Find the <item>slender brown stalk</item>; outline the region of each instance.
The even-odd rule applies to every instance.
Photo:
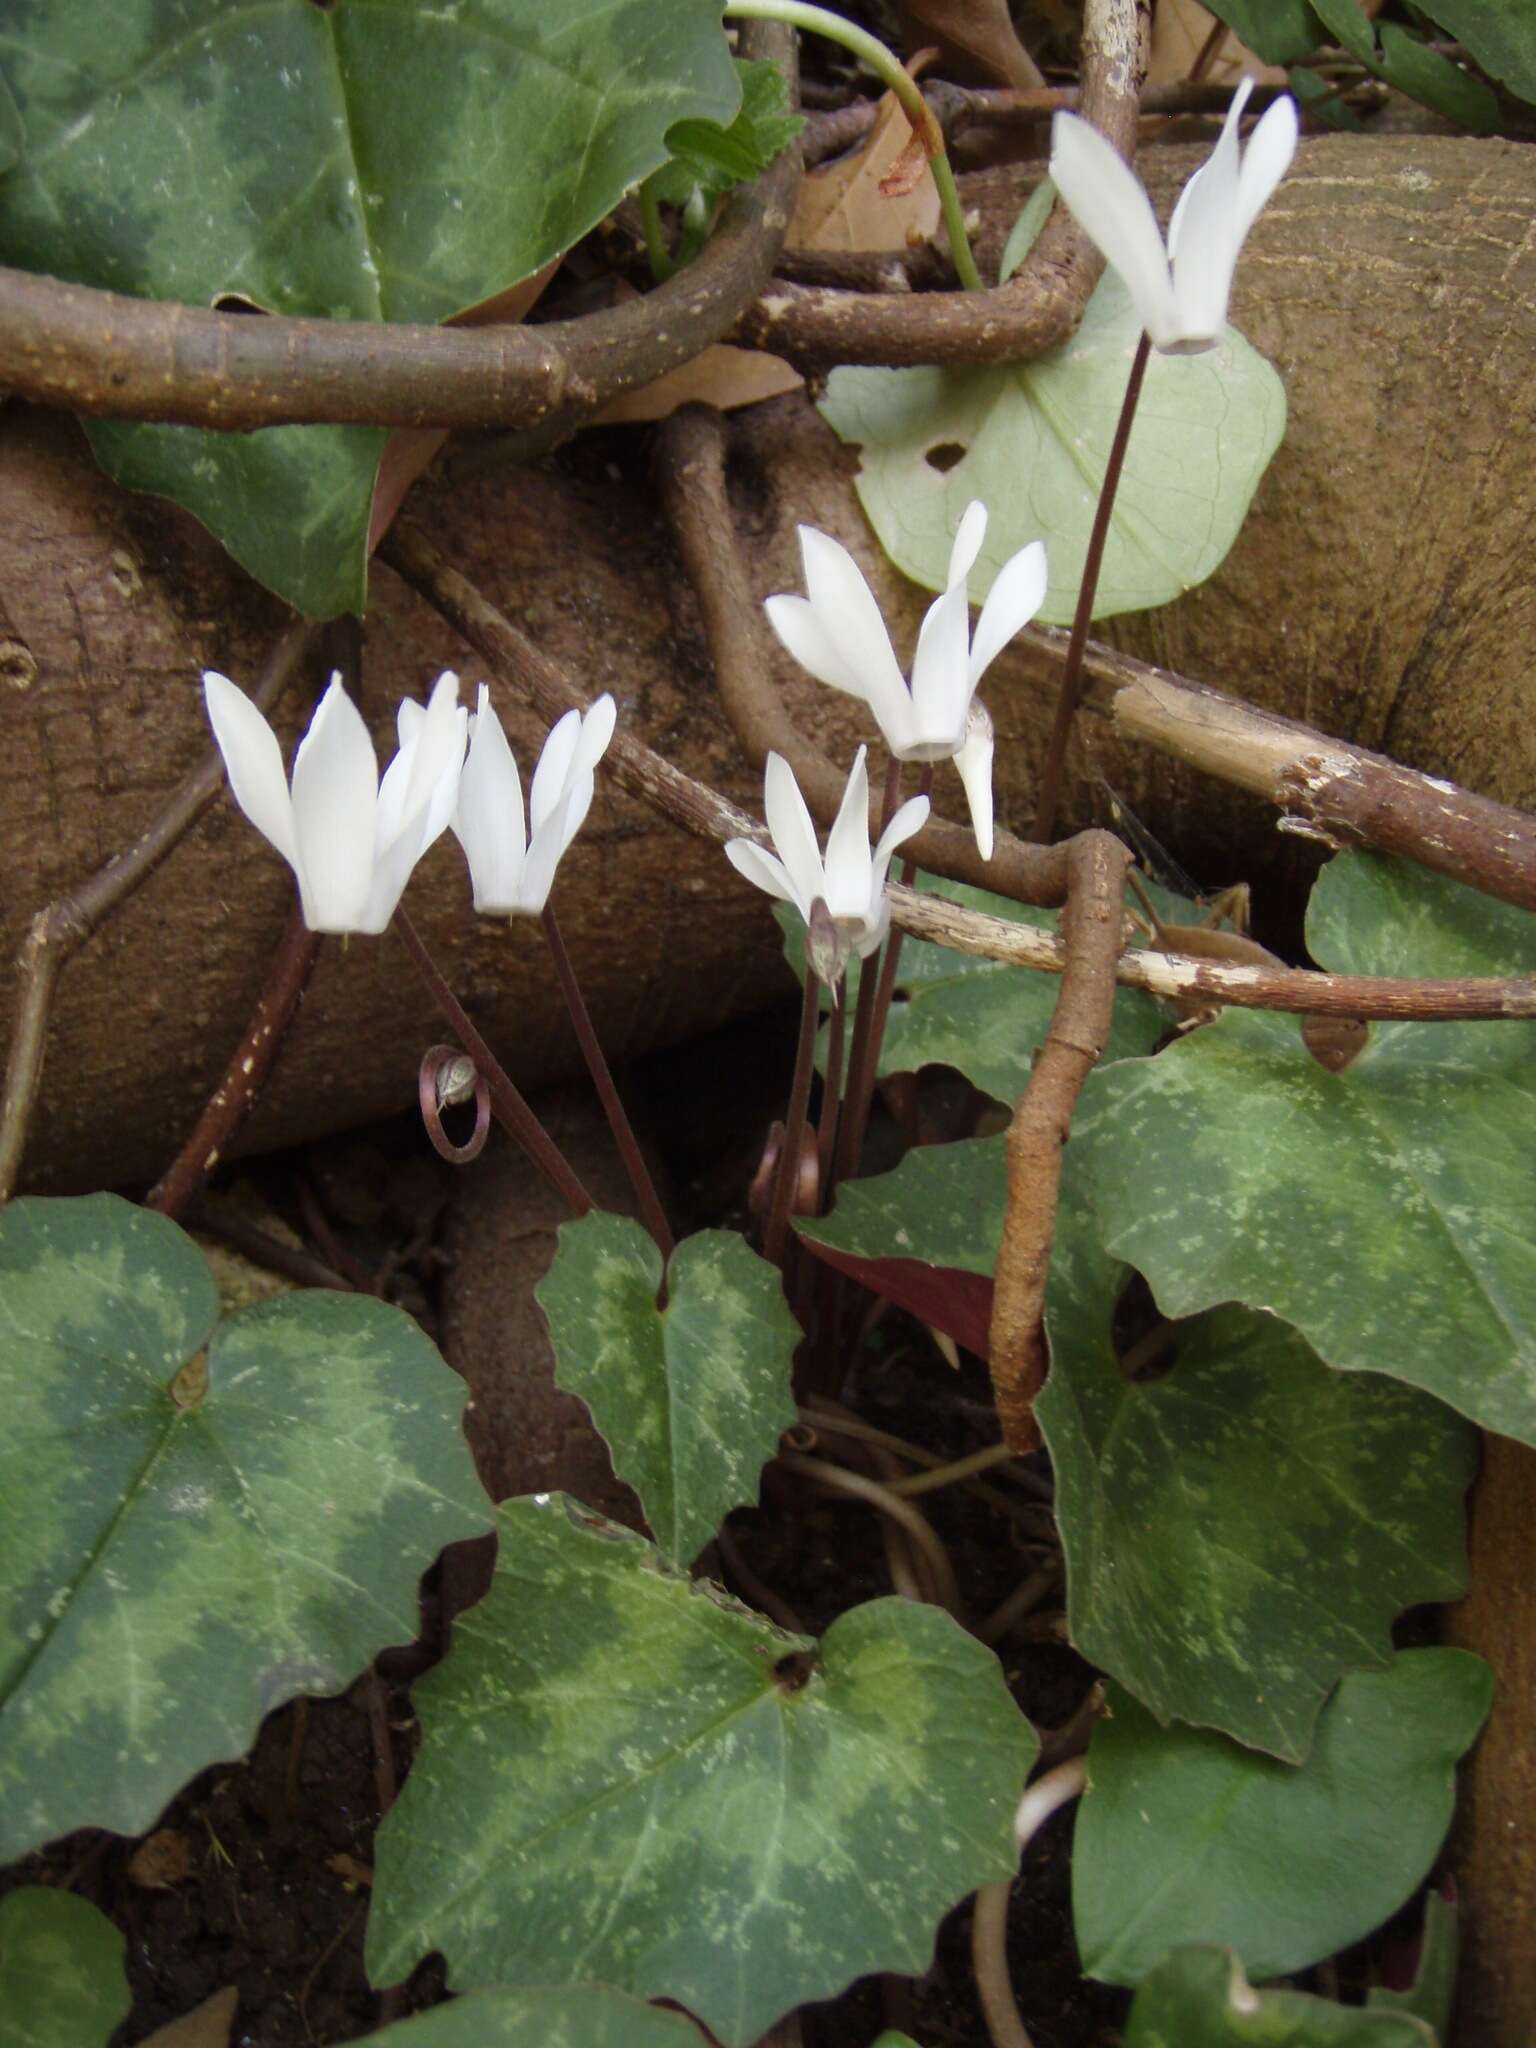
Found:
[[[665,1265],[673,1256],[674,1238],[651,1175],[616,1086],[595,1029],[552,905],[546,905],[541,919],[567,1007],[590,1074],[633,1189],[646,1226],[657,1243]]]
[[[1083,691],[1083,660],[1112,512],[1151,348],[1150,336],[1143,332],[1136,349],[1106,467],[1088,543],[1066,659],[1060,679],[1056,709],[1041,775],[1031,838],[1042,844],[1053,835],[1072,723]]]
[[[846,980],[837,984],[830,1014],[825,1075],[818,1127],[819,1192],[818,1209],[824,1209],[828,1191],[841,1105],[846,1017]]]
[[[994,2048],[1032,2048],[1029,2035],[1018,2012],[1007,1962],[1007,1920],[1012,1881],[981,1888],[977,1893],[973,1917],[973,1964],[985,2019]],[[1016,1817],[1015,1832],[1021,1856],[1045,1822],[1063,1805],[1080,1795],[1086,1786],[1086,1768],[1080,1756],[1055,1766],[1027,1789]]]
[[[864,1500],[898,1523],[918,1545],[933,1574],[939,1603],[958,1618],[962,1618],[959,1590],[950,1556],[929,1522],[914,1506],[874,1479],[819,1458],[781,1451],[777,1463],[826,1488]]]
[[[308,981],[319,946],[319,936],[307,928],[297,894],[250,1023],[221,1080],[176,1159],[145,1198],[145,1206],[178,1220],[228,1147],[252,1107],[271,1070]]]
[[[839,1184],[857,1172],[878,1058],[878,1045],[874,1035],[880,983],[879,969],[873,958],[862,962],[849,1057],[847,1079],[830,1183],[827,1192],[829,1198]],[[882,836],[894,817],[900,800],[901,764],[894,756],[889,757],[875,837]],[[884,945],[891,945],[889,933]]]
[[[801,1155],[805,1135],[819,1019],[819,982],[808,963],[803,972],[803,999],[791,1091],[765,1235],[764,1254],[771,1264],[783,1266],[792,1200],[800,1180]]]
[[[392,924],[403,940],[423,980],[465,1050],[488,1085],[497,1118],[579,1217],[597,1206],[571,1166],[506,1073],[437,968],[405,910],[401,908],[396,910]]]
[[[154,871],[219,794],[225,773],[217,748],[210,746],[197,768],[180,782],[138,840],[75,890],[36,914],[20,954],[20,988],[0,1108],[0,1204],[7,1200],[16,1185],[44,1065],[48,1021],[54,989],[65,962],[94,931]],[[250,694],[258,710],[268,713],[297,674],[322,629],[309,621],[295,620],[279,635]]]

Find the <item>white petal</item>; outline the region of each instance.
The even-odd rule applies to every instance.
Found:
[[[825,895],[824,872],[812,820],[788,763],[777,753],[769,752],[765,772],[765,816],[776,853],[783,862],[797,896],[808,907],[817,895]]]
[[[412,833],[406,830],[396,835],[373,861],[366,905],[349,928],[359,932],[377,934],[385,930],[399,903],[419,855]]]
[[[1154,344],[1161,346],[1164,338],[1178,336],[1178,314],[1162,238],[1146,192],[1115,151],[1084,119],[1059,110],[1053,120],[1050,174],[1076,219],[1120,275]]]
[[[537,833],[541,826],[563,803],[581,740],[582,720],[580,711],[572,709],[561,716],[548,734],[535,771],[529,797],[529,815],[532,833]]]
[[[908,691],[877,604],[858,566],[843,545],[814,528],[799,527],[809,597],[818,622],[845,669],[858,679],[858,690],[869,703],[888,741],[895,747],[904,744],[909,708]]]
[[[1235,237],[1239,250],[1255,220],[1288,170],[1297,145],[1298,125],[1296,103],[1288,96],[1276,100],[1259,121],[1244,150],[1236,200]]]
[[[725,843],[723,851],[734,868],[752,884],[779,899],[793,904],[807,920],[810,910],[810,901],[801,902],[783,864],[753,841],[738,837]]]
[[[493,914],[512,910],[526,851],[524,811],[518,768],[496,711],[491,707],[486,686],[481,685],[469,754],[459,784],[457,810],[453,825],[469,864],[476,910]]]
[[[967,507],[958,525],[952,546],[947,581],[949,587],[965,582],[978,556],[985,537],[988,520],[987,508],[981,500],[973,500]]]
[[[859,748],[835,822],[829,835],[826,854],[824,898],[834,919],[865,916],[871,899],[871,872],[868,807],[867,748]]]
[[[403,749],[417,736],[426,715],[426,709],[413,698],[401,699],[397,715],[397,734],[398,746]],[[442,672],[434,689],[433,695],[446,686],[451,686],[452,701],[457,702],[458,678],[456,672],[448,670]]]
[[[292,807],[279,744],[267,721],[242,690],[218,672],[206,671],[203,677],[206,708],[236,802],[246,817],[292,865],[297,866],[297,844],[293,828]]]
[[[1216,339],[1224,328],[1233,271],[1238,251],[1235,233],[1236,202],[1240,169],[1240,147],[1237,122],[1248,93],[1238,89],[1211,157],[1186,187],[1179,203],[1176,252],[1172,260],[1174,288],[1181,328],[1189,339]]]
[[[593,771],[606,752],[616,727],[616,704],[611,694],[605,693],[595,700],[583,717],[577,760],[579,768],[585,772]]]
[[[883,942],[890,925],[891,913],[889,902],[882,893],[872,904],[869,914],[863,922],[862,929],[854,936],[853,949],[861,961],[869,958]]]
[[[992,771],[995,741],[992,720],[982,705],[973,703],[966,742],[953,759],[965,791],[978,849],[983,859],[990,860],[994,846]]]
[[[921,830],[929,817],[930,799],[924,795],[907,800],[898,810],[890,824],[882,834],[874,852],[872,864],[875,894],[883,892],[891,859],[896,848]]]
[[[1190,204],[1202,180],[1225,145],[1235,151],[1237,146],[1237,127],[1252,89],[1253,79],[1244,76],[1237,87],[1229,104],[1217,142],[1210,157],[1196,169],[1184,186],[1170,218],[1167,237],[1168,256],[1171,264],[1177,254]]]
[[[515,908],[520,914],[539,915],[545,907],[560,859],[579,827],[580,817],[572,817],[579,803],[582,816],[590,800],[591,777],[580,778],[588,793],[583,803],[581,784],[566,792],[556,808],[534,830],[518,887]]]
[[[808,599],[790,595],[780,595],[767,598],[764,607],[771,626],[791,656],[817,680],[861,699],[865,696],[862,679],[848,665],[825,631]]]
[[[327,690],[297,753],[293,774],[292,801],[307,922],[312,930],[339,932],[364,930],[372,879],[377,798],[377,764],[367,726],[336,676]]]
[[[968,680],[972,691],[991,662],[1022,627],[1032,619],[1044,601],[1048,577],[1046,549],[1042,541],[1029,544],[1005,563],[992,584],[978,620],[970,651]]]
[[[970,614],[964,581],[950,585],[928,610],[921,628],[913,665],[909,749],[922,748],[920,759],[944,758],[961,744],[970,693],[969,658]]]

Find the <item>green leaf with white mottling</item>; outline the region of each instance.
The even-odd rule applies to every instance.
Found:
[[[1013,1812],[1038,1742],[1009,1696],[995,1657],[935,1607],[883,1599],[844,1613],[817,1644],[778,1630],[708,1585],[692,1583],[638,1538],[554,1495],[504,1505],[495,1578],[488,1598],[457,1621],[449,1655],[414,1691],[425,1738],[402,1795],[378,1831],[367,1963],[374,1984],[401,1980],[427,1950],[442,1950],[452,1984],[599,1981],[685,2005],[730,2048],[754,2041],[783,2013],[873,1971],[922,1972],[941,1915],[975,1887],[1014,1869]]]
[[[1237,1957],[1227,1948],[1192,1946],[1178,1949],[1148,1974],[1133,2001],[1124,2048],[1437,2048],[1432,2031],[1416,2020],[1370,2012],[1291,1990],[1258,1990],[1250,1985]]]
[[[673,160],[650,178],[649,188],[660,202],[683,206],[697,187],[711,198],[759,175],[804,128],[804,118],[790,110],[785,78],[774,64],[737,59],[742,92],[741,108],[727,127],[710,121],[686,120],[674,124],[665,138]]]
[[[759,1476],[796,1416],[790,1369],[801,1332],[784,1299],[780,1273],[733,1232],[701,1232],[677,1246],[667,1271],[667,1303],[657,1308],[663,1261],[653,1239],[630,1218],[595,1212],[561,1228],[556,1259],[535,1294],[550,1324],[559,1386],[585,1400],[609,1448],[616,1473],[635,1489],[663,1554],[683,1566],[698,1556],[733,1507],[756,1503]]]
[[[228,297],[267,311],[359,321],[437,321],[496,296],[570,248],[639,180],[668,160],[667,131],[681,119],[729,124],[741,99],[716,0],[461,0],[433,9],[377,0],[114,0],[107,35],[96,0],[6,0],[0,69],[25,129],[24,155],[0,186],[0,261],[121,292],[206,306]],[[374,471],[384,436],[368,428],[301,427],[226,437],[189,428],[121,424],[90,429],[99,460],[124,483],[171,496],[202,518],[245,566],[302,609],[323,617],[361,606]]]
[[[1122,1376],[1110,1332],[1121,1270],[1100,1251],[1067,1203],[1053,1262],[1047,1314],[1053,1365],[1036,1412],[1055,1466],[1057,1515],[1066,1556],[1069,1634],[1082,1655],[1114,1675],[1157,1715],[1216,1729],[1294,1763],[1306,1755],[1320,1708],[1342,1671],[1390,1663],[1392,1621],[1411,1604],[1454,1599],[1466,1588],[1462,1498],[1477,1469],[1477,1432],[1437,1401],[1384,1377],[1334,1373],[1283,1323],[1241,1308],[1219,1308],[1180,1331],[1166,1375],[1138,1382]]]
[[[611,1988],[592,1984],[563,1988],[481,1989],[368,2035],[358,2048],[463,2048],[705,2048],[699,2029],[682,2015],[658,2009]]]
[[[1300,1970],[1365,1936],[1406,1901],[1440,1850],[1453,1811],[1456,1763],[1477,1736],[1492,1701],[1492,1677],[1482,1660],[1457,1649],[1403,1652],[1386,1672],[1348,1675],[1322,1714],[1310,1758],[1295,1768],[1255,1754],[1214,1733],[1178,1726],[1166,1730],[1120,1688],[1110,1688],[1108,1716],[1095,1727],[1088,1756],[1089,1787],[1077,1812],[1073,1856],[1074,1923],[1085,1970],[1101,1981],[1137,1985],[1169,1951],[1186,1943],[1213,1942],[1234,1947],[1256,1979]]]
[[[241,1311],[222,1323],[207,1261],[175,1224],[112,1196],[15,1201],[0,1218],[0,1730],[0,1863],[82,1825],[142,1833],[177,1789],[207,1764],[243,1754],[265,1712],[300,1692],[337,1692],[384,1646],[416,1635],[418,1577],[445,1543],[483,1532],[491,1519],[459,1425],[465,1389],[409,1317],[368,1297],[300,1292]]]
[[[1327,1073],[1304,1052],[1293,1018],[1232,1010],[1151,1060],[1124,1063],[1101,1075],[1072,1132],[1109,1249],[1144,1271],[1164,1312],[1176,1317],[1228,1298],[1271,1310],[1296,1326],[1331,1366],[1386,1374],[1423,1388],[1488,1428],[1536,1443],[1536,1232],[1532,1232],[1531,1163],[1536,1154],[1536,1022],[1373,1023],[1367,1047],[1343,1073]],[[1308,910],[1308,944],[1315,959],[1337,972],[1430,977],[1529,974],[1536,957],[1536,919],[1420,869],[1362,854],[1343,854],[1322,874]]]
[[[131,1998],[124,1968],[125,1938],[93,1904],[60,1889],[32,1887],[14,1890],[0,1900],[0,2040],[6,2048],[101,2048],[130,2010]]]
[[[1140,325],[1124,286],[1109,270],[1094,292],[1078,332],[1061,350],[1029,362],[999,367],[907,368],[839,367],[832,372],[820,409],[841,439],[862,448],[856,491],[882,546],[898,568],[924,587],[943,589],[956,524],[970,500],[983,499],[991,517],[970,592],[980,602],[1001,566],[1030,541],[1045,540],[1050,579],[1040,621],[1069,624],[1077,600],[1089,535]],[[1166,603],[1211,577],[1231,547],[1285,427],[1285,392],[1274,369],[1230,326],[1217,347],[1200,356],[1151,356],[1111,522],[1094,612],[1097,619]],[[936,467],[930,455],[959,446],[965,453]]]

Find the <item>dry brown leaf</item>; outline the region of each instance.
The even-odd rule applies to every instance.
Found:
[[[239,1999],[238,1987],[229,1985],[216,1992],[191,2012],[165,2025],[143,2040],[140,2048],[228,2048]]]
[[[1154,19],[1148,85],[1174,84],[1187,79],[1217,20],[1199,0],[1159,0]],[[1235,86],[1245,74],[1259,82],[1284,85],[1287,75],[1283,67],[1266,66],[1229,30],[1203,76],[1206,84]]]
[[[346,1852],[340,1852],[328,1859],[327,1868],[351,1885],[362,1888],[372,1888],[373,1874],[371,1868]]]
[[[650,422],[665,418],[683,404],[695,400],[727,411],[798,388],[803,380],[791,366],[774,355],[716,343],[688,362],[644,387],[624,393],[599,415],[595,424]]]
[[[984,84],[999,84],[1019,90],[1037,90],[1045,84],[1044,77],[1016,34],[1007,0],[902,0],[900,11],[904,39],[909,53],[926,44],[938,43],[945,70]]]
[[[897,173],[911,135],[911,126],[893,94],[885,94],[869,134],[859,151],[814,170],[802,179],[786,241],[793,247],[826,252],[898,250],[933,236],[941,218],[939,195],[927,164],[908,192],[893,196],[882,192],[882,181]]]
[[[186,1836],[173,1829],[165,1828],[153,1833],[140,1843],[127,1865],[127,1874],[133,1883],[147,1889],[170,1889],[190,1876],[194,1867],[194,1854],[192,1845]]]

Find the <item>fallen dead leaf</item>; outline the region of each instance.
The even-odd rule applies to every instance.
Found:
[[[239,1999],[238,1987],[229,1985],[216,1992],[191,2012],[165,2025],[143,2040],[140,2048],[228,2048]]]
[[[1216,23],[1216,19],[1199,0],[1161,0],[1155,12],[1147,84],[1152,85],[1176,84],[1188,78]],[[1262,83],[1285,84],[1287,75],[1283,67],[1265,66],[1229,29],[1203,75],[1205,84],[1235,86],[1245,74]]]
[[[341,1852],[328,1859],[327,1868],[349,1884],[362,1888],[371,1888],[373,1881],[373,1871],[367,1866],[346,1852]]]
[[[802,179],[786,241],[793,247],[825,252],[897,250],[930,238],[937,230],[941,216],[939,196],[926,160],[907,191],[889,192],[881,187],[894,174],[905,184],[902,161],[911,137],[911,126],[893,93],[885,94],[865,143],[855,152],[816,169]]]
[[[1016,33],[1007,0],[902,0],[900,11],[904,41],[910,53],[925,44],[938,44],[946,73],[956,72],[987,84],[999,84],[1019,90],[1037,90],[1044,86],[1045,78]]]
[[[190,1876],[194,1867],[194,1855],[192,1845],[186,1836],[173,1829],[165,1828],[152,1833],[136,1849],[127,1866],[127,1873],[132,1882],[146,1889],[170,1889]]]

